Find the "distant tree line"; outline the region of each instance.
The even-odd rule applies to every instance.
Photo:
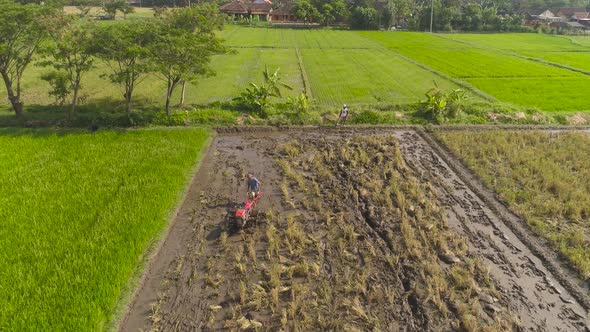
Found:
[[[147,74],[154,74],[166,83],[166,113],[170,114],[171,96],[178,87],[202,77],[214,74],[209,64],[212,56],[228,52],[215,32],[223,29],[224,19],[215,4],[205,4],[169,11],[162,11],[157,19],[121,21],[114,24],[99,24],[92,20],[82,19],[78,16],[65,14],[61,7],[51,4],[22,4],[9,0],[0,0],[0,72],[11,106],[17,116],[22,116],[24,111],[21,95],[23,74],[32,63],[48,67],[51,71],[41,77],[51,85],[50,93],[60,104],[69,104],[68,118],[75,111],[80,99],[79,93],[87,73],[100,63],[106,67],[103,78],[121,87],[127,111],[131,112],[133,105],[133,94]]]
[[[430,29],[431,8],[433,10],[433,30],[438,31],[521,31],[525,13],[535,10],[553,7],[578,7],[590,9],[590,3],[586,0],[433,0],[298,0],[294,12],[300,19],[313,20],[327,25],[342,22],[348,23],[354,29],[364,29],[368,30],[381,28],[388,29],[394,27],[412,30],[422,31]]]

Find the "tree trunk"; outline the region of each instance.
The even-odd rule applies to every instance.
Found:
[[[124,96],[125,96],[127,113],[131,113],[132,109],[132,99],[133,87],[133,83],[129,82],[127,83],[126,84],[126,90]]]
[[[169,118],[170,114],[170,102],[172,91],[172,85],[171,80],[168,80],[167,85],[167,91],[165,108],[166,114]]]
[[[183,81],[182,84],[182,88],[180,100],[179,105],[180,108],[184,107],[185,96],[186,88],[186,81]]]
[[[23,116],[23,104],[20,100],[20,95],[17,91],[16,95],[15,93],[12,86],[12,81],[11,81],[9,76],[6,72],[2,72],[2,77],[4,81],[6,87],[7,93],[8,98],[11,104],[16,116],[20,118]]]
[[[168,85],[166,103],[166,112],[167,116],[170,116],[170,107],[171,97],[175,88],[176,88],[180,80],[176,79],[168,79]]]
[[[126,107],[127,113],[131,113],[132,109],[132,103],[131,98],[130,96],[126,98]]]
[[[68,114],[68,120],[71,120],[71,117],[74,115],[78,100],[78,94],[80,86],[80,82],[76,82],[73,89],[73,94],[71,107],[70,112],[70,114]]]

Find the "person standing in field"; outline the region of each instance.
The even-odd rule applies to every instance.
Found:
[[[261,185],[261,182],[255,177],[253,173],[248,173],[247,183],[248,191],[248,196],[250,199],[254,199],[259,193]]]
[[[344,125],[346,121],[347,117],[349,113],[349,110],[346,104],[344,104],[340,112],[338,120],[336,124],[336,126],[339,126],[341,122],[342,124],[343,125]]]

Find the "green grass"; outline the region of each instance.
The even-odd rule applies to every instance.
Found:
[[[313,95],[319,102],[327,104],[354,103],[372,103],[391,102],[401,104],[412,103],[422,99],[425,92],[436,84],[441,88],[448,91],[459,87],[450,81],[440,77],[404,59],[384,50],[368,50],[358,49],[342,51],[335,49],[307,49],[302,52],[306,71],[311,83]]]
[[[585,279],[590,279],[590,135],[584,132],[568,133],[486,131],[482,131],[437,132],[440,138],[481,177],[485,184],[496,191],[531,227],[534,232],[548,240],[551,245],[569,259]]]
[[[590,36],[574,36],[572,37],[565,37],[569,39],[574,43],[583,46],[590,47]]]
[[[496,79],[480,78],[468,80],[471,84],[503,101],[512,101],[517,104],[533,107],[546,111],[585,111],[590,110],[590,103],[588,103],[588,94],[585,87],[590,87],[590,77],[585,77],[581,75],[577,77],[572,77],[556,78],[552,77],[544,78],[524,78]]]
[[[527,33],[507,33],[505,34],[445,34],[444,36],[451,39],[477,45],[481,47],[505,50],[508,51],[539,51],[543,52],[548,51],[575,51],[584,48],[567,36]],[[587,46],[590,47],[590,42]]]
[[[578,98],[584,95],[584,87],[590,85],[590,77],[576,72],[525,59],[505,52],[509,47],[538,50],[545,39],[549,45],[555,44],[565,49],[574,49],[578,47],[567,39],[544,36],[540,37],[533,34],[481,35],[433,35],[418,33],[399,33],[363,32],[362,34],[377,41],[386,47],[401,53],[450,76],[465,80],[477,88],[495,97],[501,101],[527,107],[537,107],[545,111],[583,111],[589,108],[585,98]],[[503,48],[502,51],[484,47],[494,47]],[[503,37],[505,44],[500,44]]]
[[[381,48],[378,44],[370,40],[365,38],[353,31],[329,30],[276,29],[270,28],[251,28],[245,27],[229,26],[220,36],[226,40],[227,45],[235,47],[259,48],[260,47],[268,48],[333,49],[370,49]]]
[[[523,55],[562,65],[573,68],[582,70],[590,73],[590,50],[585,52],[581,51],[571,52],[534,52],[536,53],[528,52],[523,52]]]
[[[146,250],[166,226],[171,211],[177,204],[206,141],[209,133],[203,129],[175,130],[101,131],[92,134],[78,131],[29,130],[4,130],[0,131],[0,211],[0,309],[0,331],[84,331],[105,329],[128,282],[136,270]]]
[[[365,35],[376,40],[386,47],[393,49],[401,53],[433,68],[456,78],[483,78],[512,77],[560,77],[575,76],[579,74],[565,70],[491,51],[477,48],[434,35],[419,33],[399,33],[365,32]]]
[[[479,47],[483,48],[500,50],[514,53],[520,55],[590,72],[590,42],[584,45],[584,41],[590,39],[585,37],[580,37],[585,39],[578,39],[582,42],[577,42],[576,37],[534,34],[456,34],[454,35],[445,35],[445,37]]]

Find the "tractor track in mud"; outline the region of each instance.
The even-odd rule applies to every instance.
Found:
[[[571,327],[583,331],[587,328],[587,297],[571,278],[566,276],[561,267],[553,263],[546,250],[540,247],[523,228],[522,221],[512,214],[490,194],[482,194],[482,187],[476,188],[471,181],[465,179],[466,168],[458,168],[460,164],[443,151],[431,137],[423,132],[418,131],[408,134],[408,139],[400,141],[413,143],[402,148],[409,163],[426,169],[431,168],[430,176],[437,177],[441,180],[437,185],[450,210],[450,223],[460,230],[469,238],[474,251],[478,252],[485,260],[496,280],[504,279],[500,286],[512,285],[503,291],[522,305],[513,308],[523,321],[528,316],[529,324],[539,324],[536,329],[552,331],[558,330],[559,326],[551,325],[566,317],[574,323]],[[570,306],[574,300],[578,302],[574,306]],[[537,305],[533,304],[535,297],[538,301]]]
[[[120,327],[121,331],[158,330],[190,331],[206,329],[205,324],[211,317],[211,304],[222,303],[217,316],[231,316],[229,289],[216,290],[207,285],[232,278],[230,269],[209,270],[213,261],[230,266],[219,242],[219,237],[228,216],[243,197],[243,176],[253,169],[262,181],[265,195],[258,209],[278,211],[283,214],[296,213],[309,222],[307,232],[318,232],[319,237],[330,236],[310,222],[314,217],[303,212],[300,204],[286,204],[279,189],[281,174],[274,159],[277,145],[292,140],[312,142],[327,137],[336,142],[359,133],[369,135],[393,135],[398,141],[406,164],[423,181],[431,184],[448,216],[449,228],[467,239],[470,254],[480,257],[490,268],[490,274],[501,293],[499,303],[519,316],[523,330],[550,331],[590,331],[587,318],[588,299],[573,277],[540,245],[523,229],[522,222],[481,185],[473,175],[434,139],[417,127],[386,127],[348,128],[341,130],[310,128],[246,128],[225,128],[213,141],[161,248],[149,264],[144,281],[138,290]],[[361,197],[352,207],[342,206],[337,197],[326,196],[326,204],[351,215],[359,236],[370,238],[379,254],[392,253],[391,230],[379,223],[371,209],[372,201]],[[415,331],[432,328],[428,319],[428,311],[423,311],[415,299],[408,298],[395,307],[386,307],[386,317],[394,323],[385,329]],[[378,272],[373,282],[406,291],[412,276],[386,271]],[[322,277],[328,280],[337,280],[340,261],[328,253],[333,249],[325,246],[320,249]],[[246,239],[255,232],[265,232],[268,226],[264,223],[246,231],[246,236],[232,235],[226,240],[231,254],[236,248],[244,247]],[[331,185],[359,185],[343,170],[331,184],[326,184],[325,190]],[[264,252],[265,243],[257,243],[252,246],[259,255]],[[251,313],[247,319],[266,321],[268,317]],[[212,330],[224,329],[219,321]],[[304,198],[293,192],[293,201]],[[279,326],[264,326],[268,330],[277,330]]]
[[[590,311],[590,285],[586,282],[580,280],[574,268],[570,266],[565,258],[560,256],[556,251],[549,248],[538,240],[519,215],[516,214],[491,190],[485,187],[482,181],[466,166],[458,159],[454,157],[451,151],[434,135],[430,135],[422,131],[418,130],[417,132],[437,153],[449,166],[453,171],[486,205],[490,209],[498,216],[539,259],[541,259],[552,273],[560,282],[576,299],[587,311]],[[580,130],[588,130],[584,128]]]

